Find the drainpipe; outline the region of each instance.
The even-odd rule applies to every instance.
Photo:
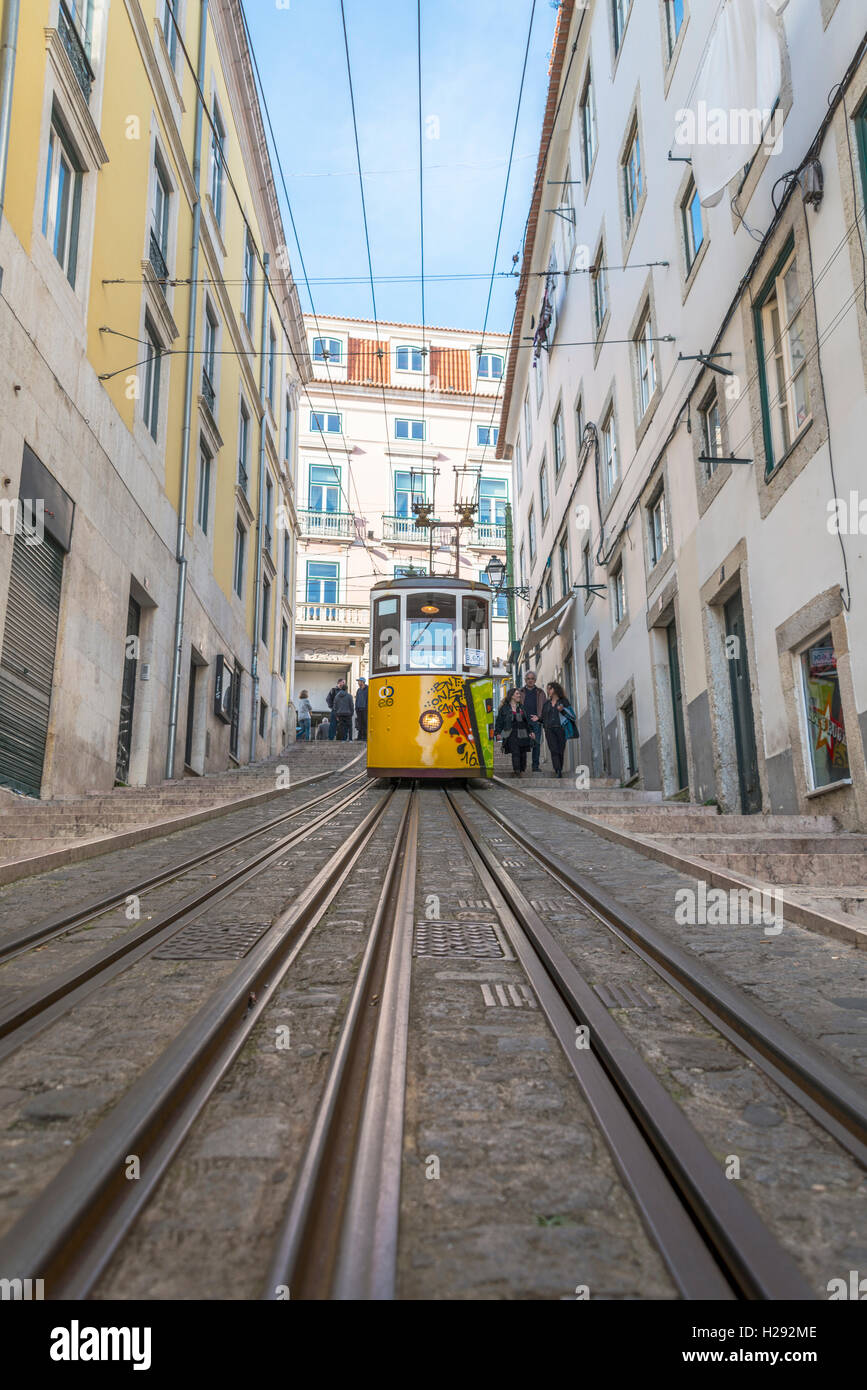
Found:
[[[0,38],[0,221],[2,221],[5,204],[5,193],[10,137],[20,0],[5,0]]]
[[[189,471],[194,389],[194,353],[196,336],[201,218],[201,164],[203,108],[201,99],[197,93],[194,144],[193,175],[196,199],[193,210],[193,220],[184,407],[181,453],[181,481],[177,528],[176,557],[178,568],[178,582],[175,617],[166,766],[166,779],[172,779],[174,774],[181,668],[183,649],[183,630],[187,573],[186,534],[189,493]],[[204,92],[208,12],[208,0],[201,0],[198,69],[199,88]]]
[[[268,330],[269,276],[270,256],[265,252],[264,257],[262,324],[260,364],[260,404],[261,408],[257,518],[256,529],[256,575],[251,670],[253,683],[250,746],[250,762],[255,762],[260,685],[258,655],[262,606],[262,581],[263,561],[262,557],[264,496],[265,492],[267,395],[266,390],[266,352],[268,348]]]

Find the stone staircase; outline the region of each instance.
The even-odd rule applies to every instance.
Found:
[[[833,815],[758,815],[720,814],[718,807],[663,799],[662,793],[623,788],[609,779],[593,780],[588,790],[577,791],[568,774],[562,779],[531,773],[514,780],[504,764],[496,766],[496,773],[515,789],[561,811],[591,819],[611,833],[610,838],[628,837],[636,847],[696,875],[723,887],[746,885],[779,890],[794,920],[826,929],[845,926],[846,932],[833,932],[867,945],[867,835],[842,830]]]
[[[94,846],[114,836],[124,836],[210,812],[215,813],[249,797],[266,797],[276,790],[276,768],[282,765],[290,768],[290,781],[343,767],[365,749],[360,743],[297,743],[269,760],[200,777],[190,776],[139,787],[117,787],[107,791],[88,792],[80,796],[41,801],[0,790],[0,882],[20,875],[9,870],[23,865],[35,870],[29,862],[79,847]],[[76,857],[89,857],[85,851]]]

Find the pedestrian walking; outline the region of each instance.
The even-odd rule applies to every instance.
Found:
[[[547,698],[542,708],[541,721],[551,755],[555,777],[562,778],[565,749],[568,737],[577,737],[577,720],[564,689],[558,682],[549,682],[546,688]]]
[[[298,722],[296,736],[297,741],[309,741],[311,735],[312,705],[309,699],[307,690],[302,690],[299,697],[298,714]]]
[[[367,741],[367,733],[368,689],[365,678],[359,676],[356,681],[358,686],[355,698],[355,711],[357,726],[357,737],[359,741]]]
[[[527,753],[535,746],[530,722],[523,705],[523,692],[510,687],[500,707],[495,724],[495,737],[501,737],[503,751],[511,753],[513,776],[521,776],[526,769]]]
[[[347,689],[345,681],[340,681],[335,693],[333,703],[333,712],[336,718],[336,737],[338,741],[344,741],[351,740],[352,722],[354,710],[354,703],[353,698]]]
[[[523,707],[529,722],[532,740],[532,773],[540,773],[539,765],[542,739],[542,730],[541,715],[544,702],[543,694],[536,684],[536,674],[533,670],[525,673],[524,682],[521,692],[523,699]]]
[[[318,724],[315,737],[316,741],[327,741],[329,738],[329,718],[323,717]]]
[[[335,699],[338,693],[341,689],[346,690],[346,682],[345,678],[340,678],[336,684],[328,693],[326,697],[326,703],[330,711],[328,739],[334,741],[337,735],[338,720],[337,713],[335,709]]]

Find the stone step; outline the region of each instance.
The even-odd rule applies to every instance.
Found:
[[[776,885],[801,885],[830,884],[835,885],[867,883],[867,853],[768,853],[737,854],[710,852],[706,854],[695,853],[689,856],[716,868],[729,870],[734,874]]]
[[[867,836],[856,834],[829,834],[824,837],[793,834],[776,831],[763,834],[748,835],[740,834],[727,835],[711,834],[684,835],[678,834],[642,834],[641,838],[647,842],[663,844],[674,850],[704,858],[709,854],[746,855],[759,853],[772,855],[783,854],[791,855],[810,854],[825,855],[843,853],[867,856]]]

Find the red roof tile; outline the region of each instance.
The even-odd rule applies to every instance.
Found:
[[[470,354],[469,350],[432,346],[430,350],[430,375],[436,382],[436,389],[443,391],[450,391],[462,393],[472,393],[472,376]]]
[[[383,346],[375,341],[350,336],[348,340],[347,369],[347,380],[357,384],[390,385],[390,355],[387,345]]]

